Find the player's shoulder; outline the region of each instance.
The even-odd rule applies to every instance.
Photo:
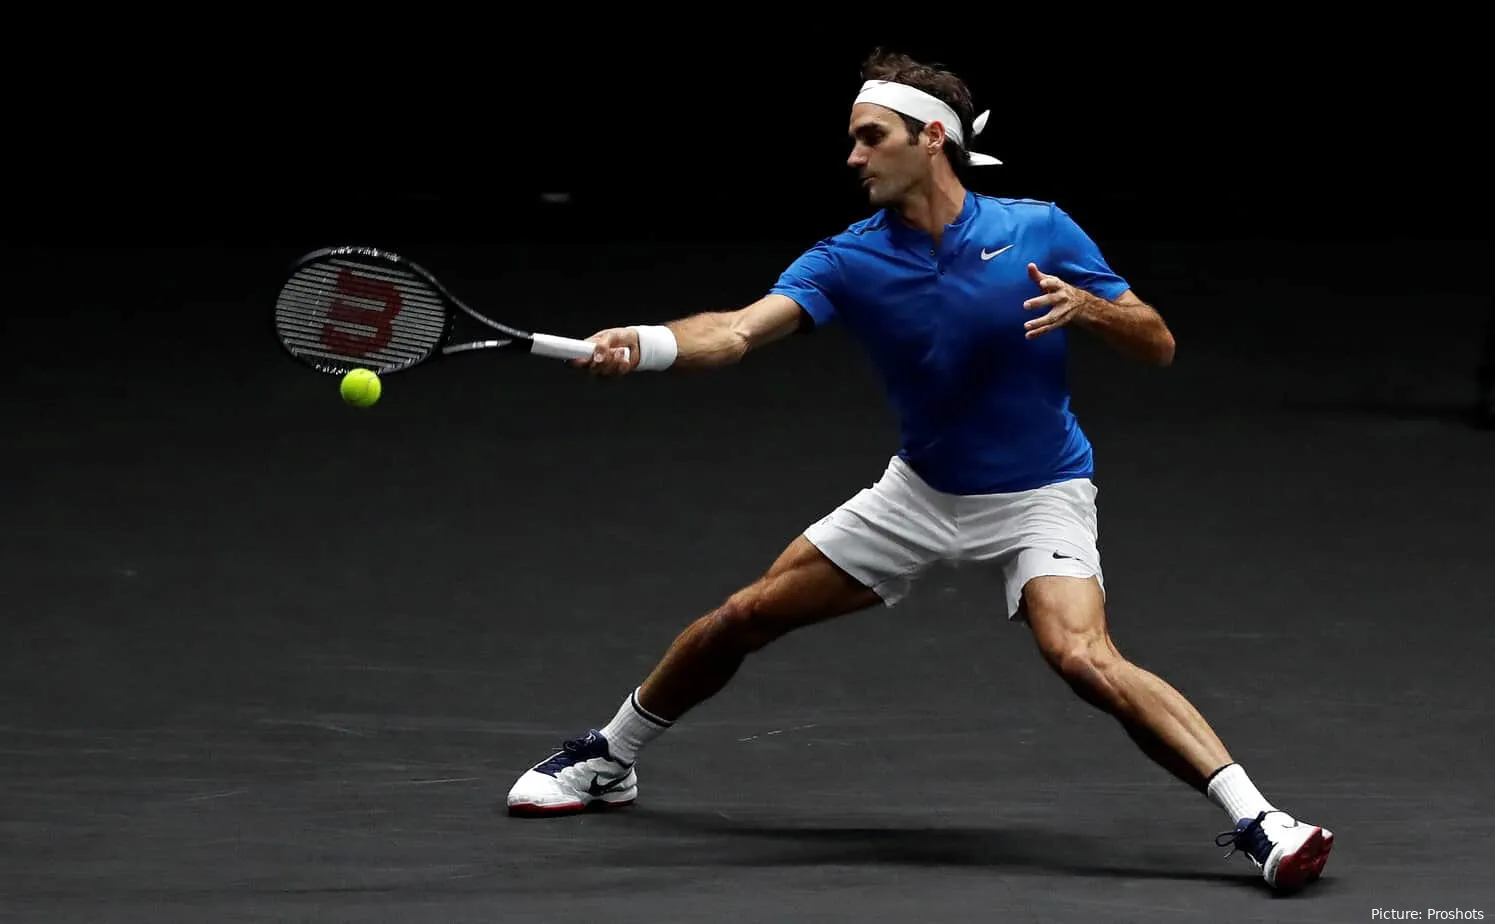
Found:
[[[891,240],[890,223],[886,213],[881,211],[853,222],[839,230],[829,233],[817,240],[809,252],[832,258],[855,253],[863,253],[885,249]]]
[[[1045,212],[1056,204],[1053,201],[1028,197],[1006,197],[980,193],[972,193],[974,198],[980,205],[1011,210],[1017,212]]]
[[[835,241],[848,244],[861,240],[874,239],[887,234],[890,230],[890,219],[886,210],[880,210],[870,215],[853,222],[841,231],[831,237]]]
[[[1050,200],[1025,197],[1006,197],[977,193],[972,194],[980,217],[996,218],[1008,223],[1031,224],[1045,223],[1051,220],[1054,211],[1058,210],[1057,204]]]

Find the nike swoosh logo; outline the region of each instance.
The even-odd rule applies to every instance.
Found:
[[[588,788],[588,793],[595,797],[599,797],[605,794],[619,789],[629,776],[626,772],[622,777],[605,784],[600,784],[600,774],[595,775]]]
[[[1054,559],[1072,559],[1075,557],[1064,554],[1057,551],[1053,551],[1052,555]]]
[[[981,252],[981,258],[983,261],[987,261],[1007,251],[1014,245],[1010,244],[994,251],[988,251],[983,248]]]

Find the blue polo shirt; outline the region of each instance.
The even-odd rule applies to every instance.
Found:
[[[1028,341],[1023,324],[1045,311],[1023,309],[1023,301],[1042,293],[1027,275],[1027,263],[1108,300],[1116,299],[1129,285],[1109,267],[1096,245],[1066,212],[1050,202],[989,197],[968,192],[960,215],[945,230],[940,243],[884,210],[809,248],[785,270],[770,291],[794,299],[818,327],[839,319],[863,345],[882,380],[900,425],[900,456],[935,489],[952,494],[1013,493],[1068,479],[1094,476],[1092,448],[1071,410],[1066,371],[1066,327]]]

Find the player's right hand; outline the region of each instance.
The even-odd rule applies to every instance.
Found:
[[[597,348],[591,358],[571,361],[572,366],[586,369],[597,376],[616,376],[626,374],[636,368],[640,355],[639,340],[636,332],[626,328],[612,328],[600,331],[587,338],[587,342],[596,344]]]

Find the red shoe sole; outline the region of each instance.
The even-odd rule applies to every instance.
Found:
[[[620,802],[609,802],[600,799],[587,803],[568,803],[556,805],[519,804],[508,806],[508,814],[517,817],[552,817],[577,814],[589,811],[599,811],[626,807],[634,803],[633,799]]]
[[[1333,834],[1319,827],[1293,854],[1281,860],[1276,872],[1274,887],[1280,891],[1294,891],[1302,888],[1319,878],[1332,849]]]

